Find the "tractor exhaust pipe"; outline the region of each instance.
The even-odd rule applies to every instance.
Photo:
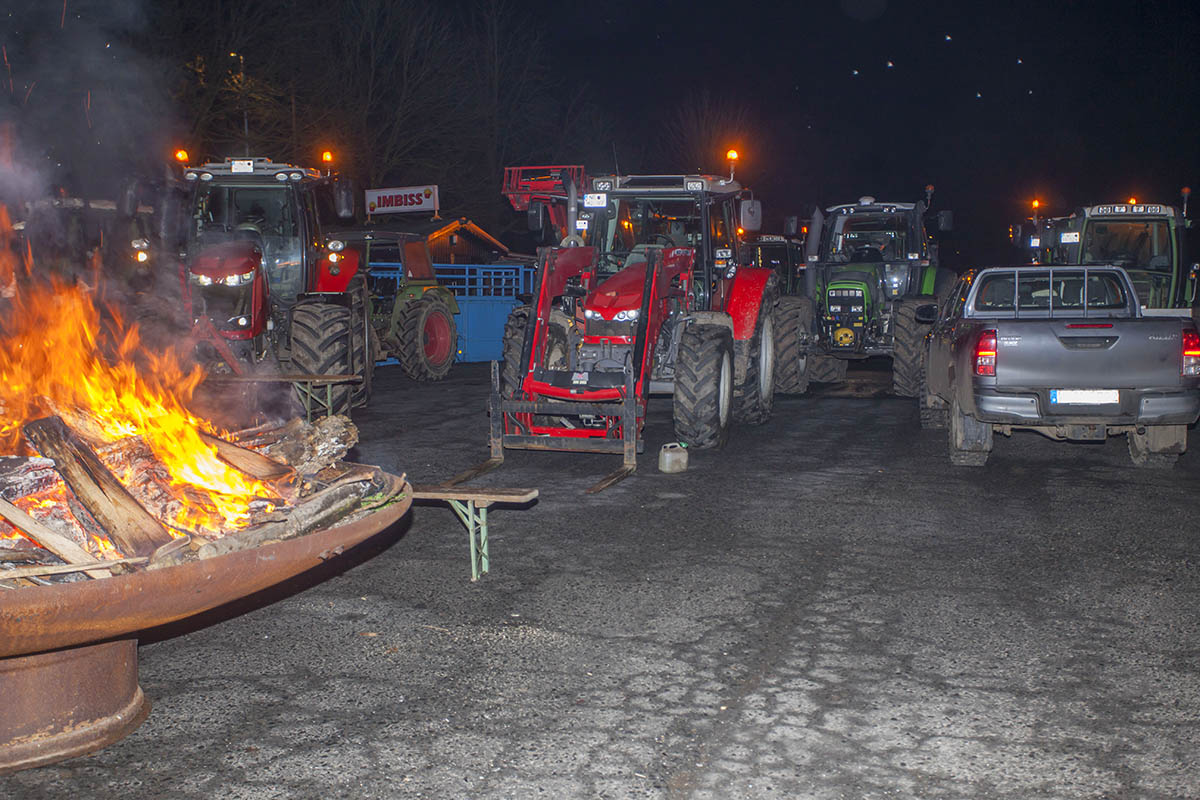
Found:
[[[816,257],[818,257],[823,223],[823,214],[819,206],[814,212],[809,224],[809,231],[805,243],[805,295],[811,298],[815,298],[816,290]]]
[[[578,208],[578,190],[573,179],[569,176],[564,176],[564,184],[567,194],[566,232],[560,246],[583,246],[583,241],[577,232]]]

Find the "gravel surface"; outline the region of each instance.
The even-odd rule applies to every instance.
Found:
[[[884,396],[885,372],[862,372],[843,390],[777,400],[774,418],[763,427],[735,429],[723,452],[692,452],[689,471],[671,476],[656,471],[657,448],[671,437],[669,399],[654,400],[640,472],[597,496],[583,491],[620,462],[613,456],[511,452],[504,467],[476,481],[481,485],[539,487],[542,496],[532,507],[491,510],[492,574],[471,584],[465,529],[444,505],[419,505],[404,525],[330,573],[207,628],[166,633],[140,647],[141,683],[154,708],[148,720],[128,738],[96,754],[0,779],[0,797],[245,798],[1172,798],[1200,797],[1200,610],[1195,511],[1200,452],[1189,453],[1169,472],[1133,469],[1122,438],[1098,445],[1061,444],[1027,432],[997,439],[992,460],[982,470],[950,467],[943,433],[919,431],[915,403]],[[356,416],[363,437],[356,457],[429,484],[486,458],[486,366],[462,365],[438,384],[417,384],[381,369],[371,408]]]

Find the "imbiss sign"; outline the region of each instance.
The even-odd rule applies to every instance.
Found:
[[[435,213],[439,210],[438,185],[427,185],[393,188],[365,189],[366,210],[368,214],[400,213],[425,211]]]

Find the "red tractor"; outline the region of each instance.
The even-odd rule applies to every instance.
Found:
[[[354,193],[349,184],[319,171],[257,158],[230,158],[183,169],[185,196],[174,213],[181,225],[164,242],[166,251],[180,253],[185,307],[194,324],[193,336],[237,374],[262,362],[286,364],[290,372],[311,375],[355,375],[361,380],[332,385],[334,409],[346,411],[369,400],[377,344],[370,323],[369,298],[360,254],[333,231],[336,226],[353,217]]]
[[[515,207],[528,209],[531,227],[543,226],[547,211],[564,236],[559,246],[540,249],[533,305],[515,308],[506,324],[503,365],[493,364],[491,464],[501,462],[504,448],[563,450],[623,454],[623,466],[591,489],[596,492],[635,471],[648,402],[650,394],[673,395],[675,435],[692,448],[719,448],[725,443],[731,421],[759,424],[770,418],[774,393],[774,323],[778,286],[774,270],[738,264],[742,233],[760,228],[761,207],[736,180],[707,175],[606,176],[592,178],[578,206],[580,168],[529,167],[510,170],[505,191]],[[542,181],[520,181],[523,170]]]

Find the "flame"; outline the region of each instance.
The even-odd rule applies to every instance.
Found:
[[[98,262],[93,261],[92,286],[36,273],[27,246],[22,250],[14,239],[7,209],[0,205],[0,299],[4,307],[0,316],[0,453],[22,453],[21,426],[30,420],[56,413],[88,439],[110,441],[139,434],[169,473],[171,484],[185,500],[169,524],[188,529],[241,527],[249,523],[250,503],[258,498],[277,499],[277,492],[226,464],[199,436],[198,428],[212,432],[212,426],[191,414],[186,408],[205,374],[197,365],[187,369],[174,351],[154,351],[141,342],[137,325],[126,325],[114,309],[108,309],[111,321],[104,323],[94,297],[103,291]]]

